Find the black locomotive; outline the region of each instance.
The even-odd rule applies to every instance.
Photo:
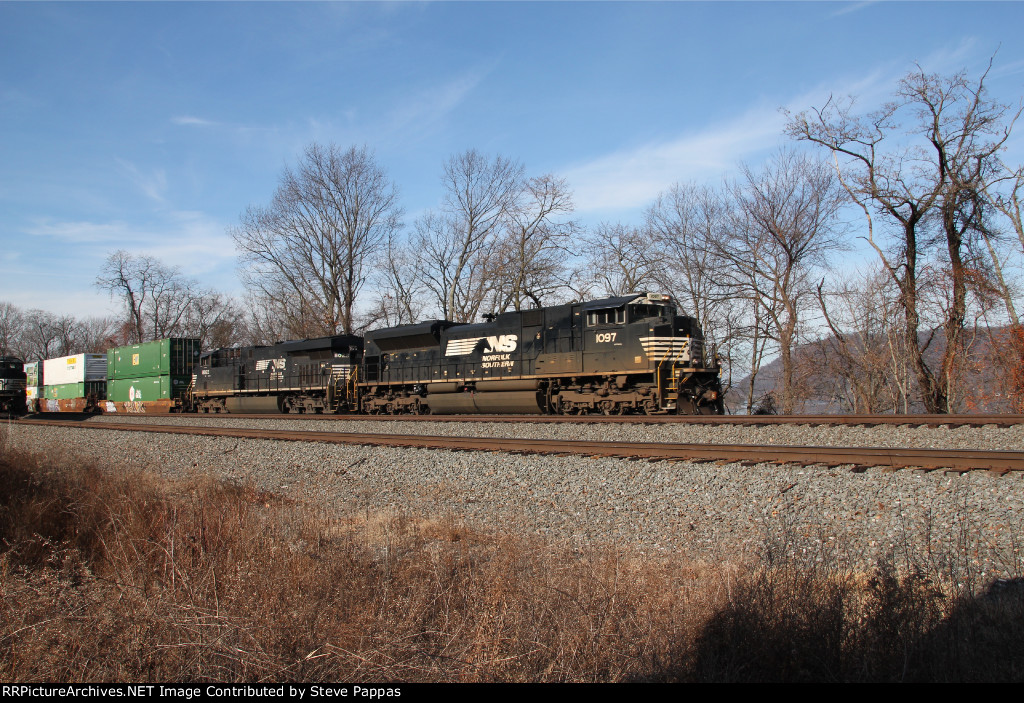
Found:
[[[362,410],[369,413],[430,412],[435,414],[476,413],[622,414],[627,413],[722,413],[722,402],[718,363],[704,361],[703,335],[694,319],[678,315],[667,295],[637,294],[539,309],[504,313],[484,323],[461,325],[441,320],[367,333],[360,389]]]
[[[8,414],[22,414],[26,412],[26,375],[22,359],[11,356],[0,356],[0,412]]]
[[[722,414],[723,406],[718,361],[705,356],[703,333],[693,318],[678,315],[668,295],[635,294],[538,309],[504,313],[478,324],[431,321],[368,332],[364,338],[345,336],[238,349],[221,349],[204,355],[194,377],[193,406],[204,412],[358,412],[374,414],[530,413],[571,414]]]
[[[191,399],[192,409],[202,412],[336,412],[356,410],[357,394],[354,387],[358,363],[362,356],[363,340],[356,336],[336,336],[324,338],[286,342],[275,345],[239,348],[223,348],[202,354],[193,375]]]

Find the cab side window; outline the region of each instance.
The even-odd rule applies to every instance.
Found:
[[[625,320],[625,307],[611,309],[591,310],[587,312],[587,326],[589,327],[616,324],[624,324]]]

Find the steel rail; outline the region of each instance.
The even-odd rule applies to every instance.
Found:
[[[284,441],[310,441],[340,444],[476,451],[506,452],[520,454],[551,454],[659,460],[740,462],[747,465],[759,463],[850,465],[855,472],[871,467],[914,468],[929,470],[944,469],[956,471],[986,470],[1000,473],[1024,471],[1024,452],[999,450],[833,447],[809,446],[715,445],[674,443],[642,443],[603,441],[516,439],[485,437],[459,437],[211,427],[76,422],[36,420],[31,424],[99,430],[149,432]]]
[[[838,426],[870,426],[883,425],[973,427],[992,425],[1005,427],[1024,424],[1024,414],[917,414],[823,415],[732,415],[720,416],[690,415],[620,416],[586,415],[579,416],[541,415],[387,415],[276,413],[225,413],[221,414],[156,414],[157,417],[190,417],[232,419],[274,419],[403,422],[542,423],[599,424],[607,423],[624,424],[684,424],[762,426],[783,425]],[[146,417],[152,415],[120,413],[103,415],[106,417]],[[34,417],[53,417],[57,413],[42,413]]]

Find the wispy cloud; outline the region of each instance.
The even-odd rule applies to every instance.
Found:
[[[867,7],[878,4],[878,0],[866,0],[861,2],[852,2],[844,5],[840,8],[832,12],[833,17],[841,16],[859,11]]]
[[[997,61],[994,65],[992,70],[990,76],[994,78],[1000,78],[1008,76],[1013,76],[1024,72],[1024,61],[1016,61],[1000,64],[998,61],[998,53],[997,56]]]
[[[379,144],[389,142],[414,140],[432,132],[450,115],[462,106],[491,71],[493,65],[487,64],[464,71],[445,80],[402,92],[401,97],[377,119],[369,120],[361,109],[353,105],[339,107],[327,114],[313,115],[283,124],[250,124],[219,121],[188,114],[180,114],[170,118],[171,123],[186,128],[217,129],[227,137],[245,143],[285,143],[284,151],[293,152],[300,149],[311,140],[359,142]],[[132,170],[141,187],[147,184],[138,171]],[[150,187],[146,194],[158,192],[156,188]],[[151,178],[147,185],[156,186],[157,182]],[[123,163],[124,168],[131,168],[130,164]]]
[[[394,134],[406,133],[410,131],[419,132],[434,126],[454,111],[465,101],[491,70],[489,65],[473,69],[455,77],[440,85],[433,85],[423,88],[406,99],[394,108],[386,121],[388,132]]]
[[[162,169],[152,169],[149,173],[144,172],[132,163],[116,157],[116,161],[127,174],[135,186],[151,199],[160,204],[165,204],[165,193],[167,189],[167,181],[166,172]]]
[[[100,223],[80,221],[54,221],[47,219],[40,219],[26,229],[27,235],[43,237],[50,237],[63,242],[88,244],[121,241],[131,229],[125,222],[110,222]]]
[[[214,121],[187,115],[183,115],[170,118],[173,124],[184,126],[217,126],[221,123]]]
[[[25,231],[32,236],[52,238],[66,245],[62,250],[77,257],[83,269],[99,268],[102,258],[115,249],[127,249],[133,253],[154,256],[167,265],[179,266],[189,275],[199,275],[234,264],[235,255],[234,245],[223,223],[201,212],[175,211],[162,214],[159,220],[143,224],[130,223],[122,221],[99,222],[39,220]]]
[[[21,248],[16,256],[6,255],[0,262],[0,298],[25,307],[38,307],[60,313],[81,316],[106,314],[113,309],[106,295],[98,296],[93,286],[94,276],[99,273],[107,256],[115,250],[124,249],[134,254],[153,256],[166,265],[179,267],[184,275],[198,279],[202,285],[232,294],[240,288],[235,272],[236,258],[235,249],[224,223],[202,212],[188,211],[161,211],[151,220],[141,223],[122,221],[65,221],[41,219],[22,231],[31,238],[19,238]],[[41,251],[51,252],[43,258],[37,254]],[[32,282],[47,281],[40,287]]]
[[[583,163],[571,165],[560,171],[572,186],[577,213],[601,216],[644,207],[675,182],[715,182],[734,171],[741,161],[757,161],[786,140],[783,133],[787,118],[783,110],[799,112],[813,105],[823,105],[831,93],[837,96],[856,95],[864,99],[862,104],[873,104],[891,92],[897,74],[891,70],[879,69],[865,75],[835,82],[830,89],[822,86],[774,104],[763,101],[736,119],[672,138],[619,150]]]
[[[632,149],[618,151],[585,163],[568,168],[563,173],[573,188],[577,212],[586,213],[637,208],[647,204],[675,181],[705,181],[719,178],[749,154],[768,148],[777,141],[784,120],[774,109],[753,111],[735,122],[665,141],[644,144]]]
[[[200,276],[228,268],[233,271],[236,255],[234,244],[224,223],[201,212],[177,211],[170,214],[166,221],[162,222],[155,236],[148,241],[143,253],[153,256],[170,265],[180,266],[187,275]],[[223,288],[233,286],[235,281],[224,282]]]
[[[981,58],[987,60],[997,47],[992,46],[989,55],[982,57],[981,47],[975,37],[966,37],[954,46],[944,46],[921,57],[913,57],[923,70],[929,73],[952,74],[960,71],[966,68],[970,68],[970,64]],[[907,66],[905,70],[910,71],[914,66]]]
[[[31,280],[24,280],[22,285],[4,293],[3,300],[11,303],[26,311],[40,309],[60,315],[71,315],[80,319],[110,315],[114,312],[116,305],[112,303],[107,294],[88,288],[71,291],[63,289],[59,284],[62,280],[66,280],[66,271],[46,271],[33,272]],[[0,274],[9,275],[18,280],[20,271],[16,270],[11,271],[0,268]],[[46,285],[41,285],[42,281],[46,281]]]

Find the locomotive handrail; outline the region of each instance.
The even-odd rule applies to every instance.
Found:
[[[351,408],[355,402],[354,407],[358,410],[359,406],[358,399],[356,396],[358,392],[357,384],[359,367],[358,365],[352,365],[347,384],[347,399]]]
[[[665,364],[671,361],[669,375],[674,381],[677,368],[683,368],[678,365],[679,357],[683,354],[684,348],[681,344],[680,349],[667,352],[659,363],[657,369],[656,376],[659,402],[664,409],[664,400],[663,375],[662,371]],[[678,385],[673,383],[672,390],[678,391]],[[679,398],[676,399],[678,411]]]

